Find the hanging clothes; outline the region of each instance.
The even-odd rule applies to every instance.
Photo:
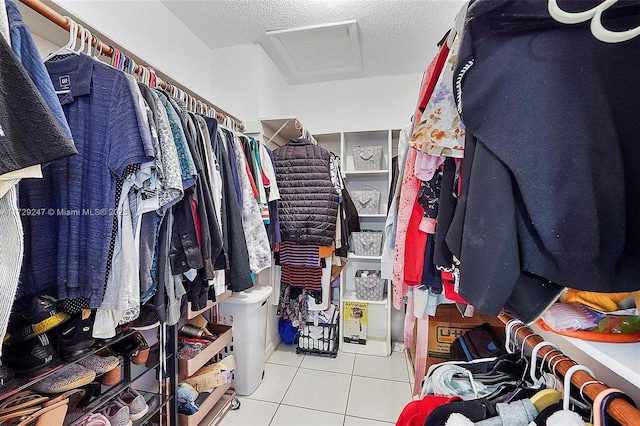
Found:
[[[460,294],[484,312],[495,315],[503,306],[523,321],[535,319],[559,294],[563,286],[585,290],[615,292],[636,290],[640,281],[640,235],[636,212],[640,204],[638,192],[625,189],[638,187],[638,176],[633,171],[638,163],[637,141],[640,135],[635,123],[638,87],[622,83],[633,80],[633,70],[638,68],[638,56],[630,53],[640,51],[640,39],[636,38],[620,44],[608,44],[597,41],[586,27],[559,26],[550,31],[544,23],[552,22],[544,3],[527,2],[516,6],[508,2],[479,2],[470,5],[455,74],[461,81],[460,106],[467,131],[475,137],[476,146],[465,214],[460,275]],[[518,25],[532,16],[539,16],[540,28],[530,31],[518,31]],[[505,16],[505,33],[498,36],[488,29],[500,24],[497,16]],[[534,39],[549,62],[531,54],[528,48]],[[479,240],[494,250],[489,252],[469,242]],[[615,24],[626,25],[634,18],[630,15]],[[544,99],[555,99],[551,106]],[[575,141],[580,141],[580,149],[576,149]],[[500,199],[499,205],[488,201]]]
[[[339,198],[331,179],[330,170],[331,155],[327,150],[304,139],[291,139],[286,145],[273,151],[276,167],[277,181],[281,196],[279,214],[282,237],[283,241],[291,241],[301,244],[310,244],[326,246],[331,245],[335,237],[335,233]]]
[[[213,151],[218,159],[223,184],[222,217],[223,245],[226,256],[227,270],[226,278],[228,286],[234,291],[243,291],[253,286],[247,246],[242,225],[241,215],[234,183],[230,160],[223,139],[225,137],[216,120],[211,118],[205,118],[209,129]]]
[[[52,209],[56,213],[47,217],[30,217],[29,234],[25,236],[25,243],[32,247],[23,267],[19,296],[27,296],[43,290],[62,298],[87,297],[91,307],[98,307],[102,303],[109,248],[103,243],[109,240],[112,228],[115,195],[116,177],[123,176],[127,166],[144,163],[153,159],[153,147],[143,145],[136,116],[131,112],[136,105],[124,74],[81,53],[46,65],[55,88],[62,91],[60,76],[69,77],[61,80],[70,82],[69,93],[59,95],[78,150],[78,155],[52,164],[43,171],[44,179],[36,183],[25,182],[20,191],[20,202],[22,207]],[[86,211],[99,213],[91,216],[81,216]],[[38,235],[37,242],[31,240]]]

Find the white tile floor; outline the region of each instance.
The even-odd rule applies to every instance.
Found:
[[[302,425],[319,426],[377,426],[394,424],[405,405],[411,401],[411,388],[410,367],[405,353],[394,352],[388,358],[351,354],[340,352],[336,358],[329,358],[312,355],[299,355],[295,353],[295,346],[282,343],[266,363],[263,382],[253,394],[247,397],[239,397],[242,406],[236,411],[228,411],[217,425],[224,426]]]

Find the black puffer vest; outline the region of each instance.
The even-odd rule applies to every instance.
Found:
[[[301,244],[328,246],[334,241],[339,197],[331,180],[330,169],[330,163],[331,153],[303,138],[291,139],[286,145],[273,151],[275,166],[276,178],[281,197],[278,207],[282,241],[292,241]]]

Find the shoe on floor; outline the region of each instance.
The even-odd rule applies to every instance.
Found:
[[[10,336],[5,343],[9,344],[26,340],[51,330],[68,320],[71,317],[67,314],[57,310],[57,300],[51,296],[41,295],[33,298],[29,306],[23,310],[12,314],[9,320],[7,332]]]
[[[81,365],[75,363],[66,365],[31,386],[31,390],[47,394],[54,394],[64,392],[81,387],[91,382],[95,379],[96,373],[91,370],[86,368]]]
[[[110,401],[105,408],[100,411],[100,414],[104,415],[108,420],[112,426],[132,426],[132,421],[130,417],[129,408],[117,400]]]
[[[139,420],[141,418],[148,412],[149,408],[145,400],[144,396],[134,389],[133,388],[129,388],[119,395],[116,399],[118,401],[129,408],[129,412],[130,418],[133,421]]]
[[[30,339],[13,344],[6,348],[2,356],[3,363],[15,371],[16,378],[34,379],[50,372],[60,367],[62,363],[56,353],[47,333],[43,333]]]
[[[56,330],[57,342],[57,346],[59,354],[64,360],[71,361],[76,360],[92,350],[95,341],[92,336],[94,317],[91,310],[85,309],[78,314],[73,315],[71,320]]]
[[[91,354],[77,361],[79,364],[93,371],[98,375],[102,375],[102,383],[107,386],[112,386],[119,382],[121,378],[120,363],[119,359],[115,356],[107,354],[103,356],[96,354]]]

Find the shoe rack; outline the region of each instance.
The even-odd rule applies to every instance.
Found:
[[[106,385],[101,382],[103,375],[98,375],[91,383],[78,387],[86,392],[84,396],[80,401],[77,408],[85,414],[97,413],[109,402],[114,399],[130,386],[140,392],[144,397],[149,408],[147,413],[141,418],[133,422],[133,426],[140,426],[155,423],[162,418],[161,424],[177,425],[177,401],[175,396],[177,387],[176,374],[177,369],[176,356],[177,340],[175,326],[169,327],[161,325],[154,329],[159,339],[151,345],[148,360],[143,364],[135,364],[132,360],[133,353],[119,353],[111,350],[113,356],[117,356],[120,362],[120,380],[113,385]],[[133,339],[136,331],[131,329],[124,332],[108,344],[92,350],[72,362],[65,362],[65,364],[77,363],[94,354],[102,353],[128,339]],[[57,369],[33,380],[19,380],[17,388],[3,396],[0,401],[16,393],[31,387],[57,371]],[[151,374],[155,375],[154,385],[152,389],[138,389],[138,380]],[[51,398],[55,398],[57,394],[42,394]]]
[[[225,362],[234,356],[229,353],[229,347],[232,343],[232,326],[220,324],[218,312],[218,304],[230,296],[232,291],[228,291],[218,297],[215,302],[210,301],[205,308],[195,311],[191,310],[191,305],[178,324],[179,336],[186,334],[186,330],[191,326],[188,322],[201,315],[207,320],[206,329],[210,334],[217,336],[210,344],[192,358],[178,360],[178,381],[182,382],[193,376],[209,365],[219,362]],[[239,403],[236,397],[236,392],[230,381],[209,391],[202,391],[196,401],[199,409],[196,413],[189,415],[178,413],[178,426],[213,425],[231,408],[239,407]],[[197,328],[191,327],[191,333],[198,333]]]

